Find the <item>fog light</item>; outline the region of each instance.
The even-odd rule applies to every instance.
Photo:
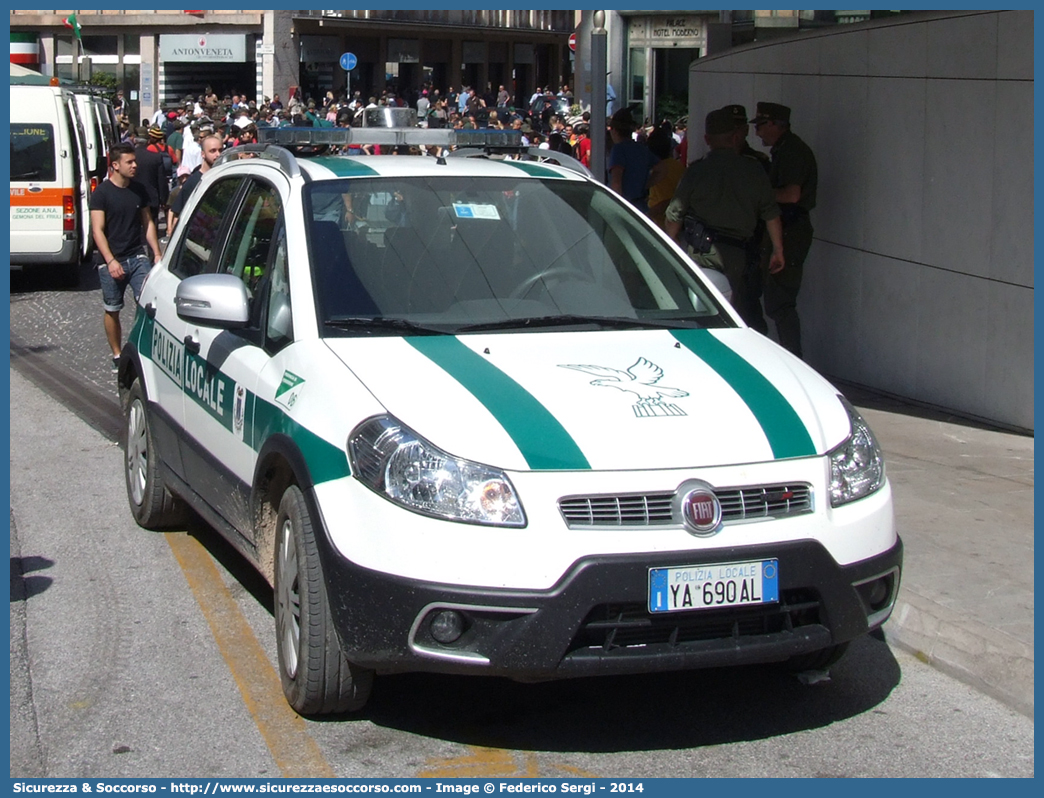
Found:
[[[430,624],[430,631],[433,638],[438,642],[444,644],[450,644],[458,640],[464,632],[464,620],[460,613],[452,610],[441,610],[433,617]]]
[[[874,581],[869,585],[868,598],[868,602],[873,609],[879,609],[889,597],[890,589],[890,579],[886,577]]]

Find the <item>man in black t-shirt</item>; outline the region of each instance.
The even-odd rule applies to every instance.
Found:
[[[169,177],[161,154],[148,149],[148,140],[141,135],[139,130],[139,135],[135,140],[135,158],[137,163],[136,172],[132,182],[141,184],[146,190],[148,194],[150,211],[158,230],[160,215],[160,209],[167,204],[169,193]]]
[[[96,249],[95,260],[98,267],[105,315],[103,320],[107,339],[111,347],[113,371],[117,371],[121,345],[120,311],[123,307],[126,288],[129,284],[137,302],[143,283],[153,263],[161,259],[156,226],[150,212],[148,194],[144,187],[132,181],[138,169],[134,146],[128,143],[119,143],[109,149],[109,175],[92,194],[90,202],[91,229]],[[142,244],[143,233],[152,256],[151,260]]]

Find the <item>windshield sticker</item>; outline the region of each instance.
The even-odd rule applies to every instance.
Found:
[[[288,409],[292,409],[297,400],[303,385],[304,380],[291,372],[285,370],[283,376],[274,396],[275,401]]]
[[[690,393],[680,389],[657,385],[664,373],[662,368],[642,357],[625,371],[610,367],[591,365],[561,364],[560,367],[584,372],[599,377],[589,383],[594,386],[612,388],[635,395],[639,398],[632,407],[635,417],[678,417],[687,415],[683,409],[665,400],[687,397]]]
[[[454,203],[452,207],[457,218],[468,219],[477,219],[500,220],[500,216],[496,206],[491,204],[461,203]]]

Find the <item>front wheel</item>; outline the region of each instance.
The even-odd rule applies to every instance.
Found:
[[[185,519],[185,508],[167,489],[159,472],[158,456],[154,444],[146,402],[140,381],[135,381],[129,392],[127,404],[125,432],[125,477],[129,504],[133,515],[138,524],[146,529],[157,530],[182,524]]]
[[[283,494],[277,520],[275,577],[275,616],[280,677],[285,696],[294,710],[303,715],[341,713],[360,709],[366,702],[372,689],[373,671],[354,665],[346,659],[332,619],[312,522],[301,489],[292,484]]]

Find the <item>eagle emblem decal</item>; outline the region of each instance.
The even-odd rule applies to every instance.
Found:
[[[593,365],[561,364],[560,367],[584,372],[598,377],[589,383],[594,386],[612,388],[637,395],[637,402],[631,406],[636,417],[656,417],[687,416],[683,409],[665,400],[687,397],[689,392],[679,389],[660,385],[659,381],[664,375],[663,369],[641,356],[630,368],[625,371],[609,367]]]

